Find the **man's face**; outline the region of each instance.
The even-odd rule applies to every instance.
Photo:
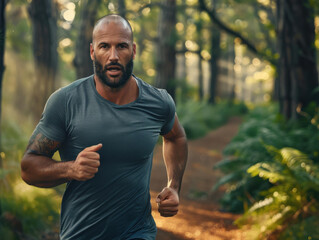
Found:
[[[94,70],[96,75],[103,84],[112,88],[120,88],[128,81],[132,74],[133,66],[133,59],[135,58],[136,46],[132,41],[131,30],[120,22],[110,22],[101,24],[93,36],[93,42],[91,45],[91,58],[94,63]]]

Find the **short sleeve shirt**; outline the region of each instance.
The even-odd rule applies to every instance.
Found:
[[[135,101],[125,105],[117,105],[103,98],[96,90],[93,76],[78,80],[52,94],[48,100],[41,119],[37,127],[40,132],[50,139],[61,142],[62,146],[59,150],[62,161],[75,160],[78,154],[86,147],[100,143],[104,146],[99,150],[100,158],[100,167],[94,178],[86,181],[77,181],[73,180],[68,183],[63,197],[61,211],[61,223],[60,236],[61,240],[71,239],[82,240],[93,239],[106,240],[110,239],[115,240],[139,238],[148,240],[155,239],[156,227],[151,214],[149,187],[152,164],[153,151],[159,135],[164,135],[172,129],[174,123],[175,109],[174,101],[165,90],[155,88],[135,76],[139,90],[139,96]]]

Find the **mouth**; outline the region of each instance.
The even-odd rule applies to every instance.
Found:
[[[122,73],[122,69],[121,67],[116,65],[113,65],[106,68],[106,69],[108,73],[112,76],[117,76]]]

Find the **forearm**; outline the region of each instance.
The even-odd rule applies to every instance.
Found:
[[[26,153],[21,162],[21,176],[24,181],[29,184],[39,187],[47,188],[56,186],[64,183],[69,181],[69,171],[71,162],[62,162],[56,161],[48,157],[39,155]]]
[[[166,167],[168,180],[167,187],[173,188],[174,189],[179,193],[181,186],[183,176],[186,165],[188,153],[187,140],[185,136],[183,136],[172,140],[166,139],[164,137],[163,146],[163,154]]]

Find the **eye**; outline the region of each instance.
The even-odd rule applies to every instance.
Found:
[[[129,48],[127,47],[129,46],[125,43],[121,43],[123,44],[119,44],[118,47],[118,48],[123,49]]]
[[[109,47],[108,44],[102,43],[104,44],[100,44],[100,48],[108,48]]]

